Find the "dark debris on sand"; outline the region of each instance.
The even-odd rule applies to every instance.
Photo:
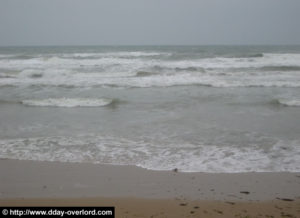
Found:
[[[240,191],[241,194],[250,194],[250,192],[248,191]]]

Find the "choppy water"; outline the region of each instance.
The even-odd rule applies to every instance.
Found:
[[[136,47],[17,47],[0,48],[0,158],[7,158],[58,161],[89,162],[112,164],[128,164],[156,170],[168,170],[176,167],[183,171],[208,172],[291,171],[300,172],[300,46],[156,46]]]

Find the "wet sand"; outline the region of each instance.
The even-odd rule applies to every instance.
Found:
[[[117,217],[230,217],[258,217],[262,216],[285,217],[299,217],[300,211],[300,173],[237,173],[233,174],[223,173],[214,174],[204,173],[185,173],[172,171],[153,171],[131,166],[118,166],[94,164],[45,162],[10,160],[0,160],[0,206],[24,206],[28,205],[37,206],[115,206]]]

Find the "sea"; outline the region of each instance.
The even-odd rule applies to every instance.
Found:
[[[88,163],[118,165],[133,165],[152,170],[171,170],[176,168],[183,172],[230,173],[249,172],[300,172],[300,45],[296,46],[90,46],[0,47],[0,159],[8,159]]]

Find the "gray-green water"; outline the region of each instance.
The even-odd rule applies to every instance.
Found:
[[[177,168],[183,171],[212,172],[287,171],[300,171],[300,46],[175,46],[91,47],[16,47],[0,48],[0,158],[7,158],[56,161],[91,162],[98,163],[135,165],[156,170],[166,170]]]

